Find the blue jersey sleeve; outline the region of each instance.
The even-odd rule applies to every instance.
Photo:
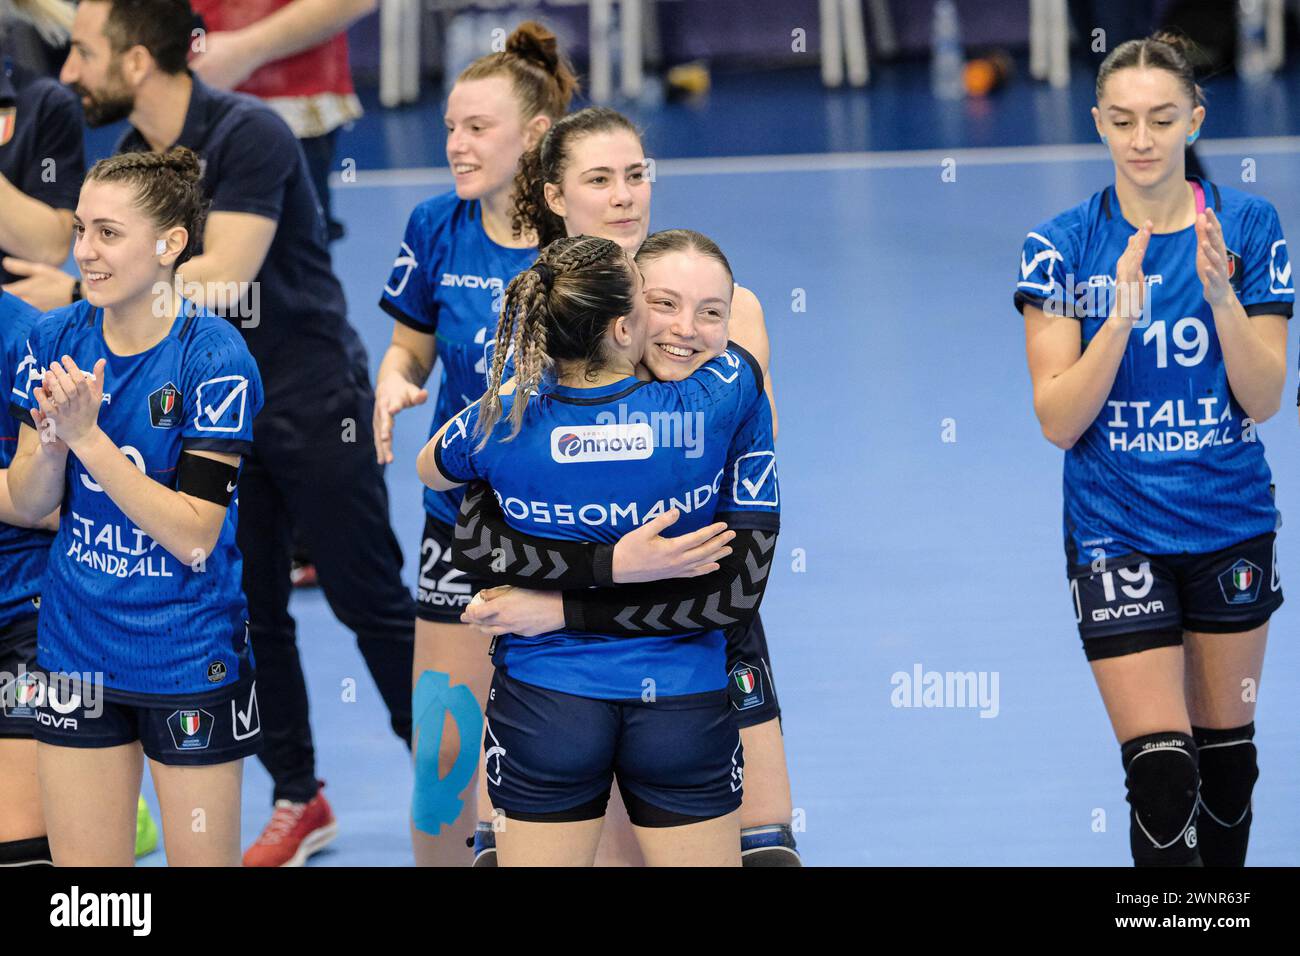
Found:
[[[433,334],[437,328],[439,306],[435,299],[436,288],[432,284],[432,278],[440,273],[441,248],[438,243],[441,224],[432,223],[427,203],[414,208],[408,220],[404,237],[379,303],[381,308],[395,320],[422,333]]]
[[[8,467],[14,456],[21,421],[30,421],[29,413],[22,404],[27,395],[33,361],[29,359],[29,337],[31,333],[31,322],[37,313],[33,310],[27,311],[26,305],[7,293],[0,292],[0,319],[5,327],[0,330],[0,342],[4,346],[0,351],[0,388],[8,397],[8,403],[14,414],[4,416],[0,428],[0,467]]]
[[[453,416],[435,447],[435,462],[440,472],[450,480],[466,483],[477,478],[485,478],[476,449],[482,438],[475,433],[479,417],[479,406],[477,402]],[[502,418],[509,414],[509,396],[503,396]],[[489,436],[489,442],[498,440],[496,435]]]
[[[1065,286],[1068,276],[1074,273],[1077,256],[1074,235],[1056,219],[1040,225],[1028,233],[1023,245],[1014,300],[1017,310],[1023,314],[1025,305],[1033,305],[1047,312],[1073,314],[1062,308],[1066,293]]]
[[[15,351],[10,394],[10,408],[12,417],[21,422],[33,425],[32,410],[40,408],[32,391],[42,382],[42,371],[48,366],[43,354],[44,333],[48,330],[39,322],[31,330],[25,341]]]
[[[1292,316],[1295,295],[1291,264],[1277,212],[1269,202],[1257,201],[1253,206],[1244,230],[1241,263],[1243,271],[1238,298],[1248,315],[1273,314]]]
[[[256,364],[239,334],[223,323],[202,331],[188,351],[180,385],[184,407],[182,446],[184,450],[202,450],[248,456],[252,447],[254,418],[261,409],[264,401],[262,384]],[[209,317],[214,324],[223,321]]]
[[[770,403],[765,398],[757,404],[736,432],[729,450],[716,510],[720,520],[726,521],[730,527],[779,531],[780,499]]]
[[[657,386],[675,392],[685,411],[702,413],[707,418],[710,430],[730,436],[759,401],[766,402],[763,372],[756,359],[736,343],[729,341],[727,349],[701,366],[685,380],[671,383],[661,383]]]

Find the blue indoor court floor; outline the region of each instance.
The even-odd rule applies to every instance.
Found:
[[[780,416],[781,552],[763,606],[782,706],[801,851],[811,865],[1128,865],[1128,820],[1118,751],[1076,636],[1060,541],[1061,453],[1041,437],[1032,411],[1021,321],[1011,302],[1022,236],[1036,223],[1096,191],[1112,172],[1099,146],[1034,150],[857,156],[663,162],[654,193],[653,227],[688,226],[714,236],[766,308]],[[294,596],[322,778],[340,821],[340,837],[312,865],[400,865],[412,863],[405,827],[412,775],[352,641],[316,592]],[[1299,592],[1275,617],[1257,716],[1261,768],[1251,843],[1252,865],[1300,863],[1300,731],[1295,702],[1300,697]],[[377,367],[392,325],[375,306],[410,208],[447,185],[431,171],[408,174],[404,186],[367,176],[334,192],[349,234],[334,250],[353,318]],[[1300,230],[1300,172],[1294,142],[1279,140],[1207,144],[1203,158],[1229,184],[1244,155],[1257,159],[1257,190],[1277,204],[1285,229]],[[393,516],[413,585],[422,517],[414,459],[427,433],[428,415],[418,408],[398,418],[396,461],[388,470]],[[974,672],[989,697],[973,707],[896,707],[895,684],[917,667],[926,672]],[[1290,401],[1262,430],[1284,515],[1300,509],[1300,427]],[[268,819],[270,782],[258,763],[247,762],[245,789],[245,846]],[[1300,540],[1284,529],[1279,537],[1284,587],[1300,553]],[[956,182],[941,182],[943,155],[956,157]],[[357,701],[343,701],[345,679],[357,680]]]

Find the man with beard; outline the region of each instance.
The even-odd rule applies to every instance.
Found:
[[[275,812],[266,830],[244,858],[247,865],[297,865],[334,837],[337,826],[316,778],[305,683],[288,608],[291,531],[297,530],[314,555],[320,583],[333,613],[351,630],[389,711],[394,731],[410,746],[413,601],[400,579],[401,552],[388,522],[387,494],[370,435],[373,401],[364,346],[346,318],[343,291],[331,270],[323,217],[301,150],[288,126],[270,108],[251,97],[210,89],[188,71],[186,61],[194,18],[188,0],[83,0],[75,14],[70,52],[60,78],[77,92],[92,127],[129,118],[131,126],[117,150],[165,150],[176,143],[194,149],[204,162],[203,189],[211,204],[201,253],[183,266],[183,293],[240,326],[265,382],[266,404],[255,425],[253,451],[241,475],[238,539],[258,672],[264,747],[261,758],[274,780]],[[77,294],[73,279],[51,268],[32,266],[33,276],[14,289],[53,304],[65,304]]]

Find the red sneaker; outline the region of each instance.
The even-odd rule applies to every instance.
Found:
[[[324,781],[318,781],[318,793],[308,803],[296,803],[286,800],[276,800],[272,818],[257,840],[243,855],[244,867],[301,867],[309,857],[323,848],[336,837],[338,826],[331,809],[323,794]]]
[[[314,563],[302,563],[294,562],[291,566],[290,575],[291,585],[296,588],[312,588],[318,586],[317,573]]]

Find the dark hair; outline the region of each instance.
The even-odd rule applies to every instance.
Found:
[[[734,275],[727,259],[715,242],[707,236],[694,230],[684,229],[671,229],[649,234],[634,257],[638,265],[647,263],[673,252],[693,252],[705,257],[714,259],[722,266],[727,275],[729,284],[734,285]]]
[[[564,221],[546,205],[544,190],[547,183],[560,186],[570,158],[574,142],[586,135],[624,130],[641,139],[640,132],[632,121],[618,111],[605,107],[588,107],[561,118],[547,131],[535,148],[523,154],[515,180],[515,209],[512,219],[513,234],[520,237],[526,229],[536,232],[539,246],[545,246],[565,235]]]
[[[539,22],[530,20],[519,24],[506,40],[505,50],[477,58],[458,75],[457,82],[487,78],[498,75],[508,76],[523,115],[527,120],[540,113],[556,120],[567,112],[572,97],[578,87],[577,79],[567,59],[559,54],[556,36]]]
[[[173,266],[178,267],[193,256],[201,245],[208,204],[200,188],[201,172],[198,156],[187,147],[175,146],[164,152],[126,152],[98,161],[86,175],[85,182],[122,183],[135,189],[135,205],[151,219],[159,229],[167,229],[178,225],[186,227],[189,240]]]
[[[481,449],[501,415],[500,389],[507,356],[513,349],[516,384],[510,418],[513,427],[506,441],[518,435],[528,399],[536,390],[544,371],[556,361],[581,362],[586,376],[603,366],[602,344],[611,320],[633,310],[636,286],[629,257],[617,243],[603,238],[581,236],[560,239],[542,248],[536,265],[514,277],[506,288],[486,391],[481,401],[476,433],[482,434]]]
[[[121,55],[136,45],[145,46],[161,71],[168,74],[176,74],[185,70],[191,41],[191,33],[197,22],[188,0],[95,0],[110,3],[110,9],[103,29],[114,54]]]
[[[1099,67],[1095,91],[1098,102],[1102,99],[1105,82],[1118,70],[1135,67],[1163,69],[1174,75],[1194,106],[1204,106],[1205,99],[1201,87],[1197,84],[1190,58],[1196,48],[1192,41],[1184,35],[1170,31],[1162,31],[1145,38],[1125,41],[1113,49]]]

